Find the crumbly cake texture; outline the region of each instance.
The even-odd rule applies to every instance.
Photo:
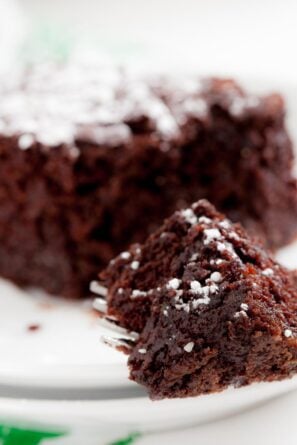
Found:
[[[297,369],[297,291],[296,282],[290,272],[275,262],[258,242],[249,237],[239,224],[233,224],[206,201],[202,200],[185,210],[178,211],[142,245],[135,245],[115,259],[101,275],[101,284],[109,289],[107,297],[108,316],[116,319],[120,326],[140,334],[132,348],[126,348],[131,379],[145,386],[153,399],[193,396],[222,390],[230,386],[240,386],[259,381],[273,381],[291,376]]]
[[[132,242],[141,242],[170,214],[200,198],[207,198],[236,221],[240,221],[251,231],[264,238],[272,248],[290,241],[295,234],[297,222],[296,184],[291,174],[292,149],[284,124],[284,103],[279,95],[260,97],[248,95],[232,80],[161,77],[146,79],[110,65],[90,64],[79,61],[71,61],[63,65],[41,65],[33,67],[25,73],[12,73],[10,78],[0,84],[0,274],[21,285],[41,287],[51,293],[74,297],[87,295],[89,282],[107,262]]]

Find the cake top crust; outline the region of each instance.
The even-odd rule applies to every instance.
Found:
[[[213,105],[219,105],[228,111],[233,118],[239,118],[256,110],[268,114],[282,111],[283,105],[280,96],[274,95],[261,98],[246,94],[233,80],[211,79],[200,79],[196,76],[152,76],[148,78],[111,64],[88,63],[73,59],[61,64],[48,63],[36,65],[13,74],[10,79],[2,80],[0,87],[0,135],[17,137],[19,148],[24,150],[29,148],[37,142],[46,147],[65,145],[76,147],[78,141],[85,141],[99,145],[110,146],[117,146],[130,143],[134,136],[141,134],[149,135],[154,139],[164,142],[179,140],[187,123],[193,120],[206,121],[209,117],[210,110]]]

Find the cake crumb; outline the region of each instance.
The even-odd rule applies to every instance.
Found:
[[[145,354],[147,351],[147,349],[143,348],[141,348],[137,351],[141,354]]]
[[[293,334],[291,330],[289,329],[285,329],[284,332],[284,336],[288,338],[291,337],[292,337]]]
[[[50,310],[54,308],[55,307],[51,302],[47,301],[42,301],[38,303],[37,306],[42,309],[46,310]]]
[[[31,332],[35,332],[41,329],[41,325],[37,323],[33,324],[29,324],[27,327],[27,331]]]

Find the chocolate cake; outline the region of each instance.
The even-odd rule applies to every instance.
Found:
[[[284,106],[282,98],[276,94],[260,97],[247,94],[232,80],[163,77],[146,79],[108,65],[86,64],[71,61],[62,65],[39,65],[21,73],[12,73],[10,78],[0,84],[0,275],[22,286],[38,286],[51,293],[72,297],[87,295],[89,281],[112,258],[132,242],[141,242],[172,212],[200,198],[208,198],[234,221],[240,221],[246,228],[264,239],[270,247],[275,248],[288,242],[295,236],[297,223],[296,184],[291,172],[293,158],[291,144],[284,123]]]
[[[130,378],[145,386],[153,399],[193,396],[222,390],[230,386],[242,386],[253,382],[279,380],[293,375],[297,370],[297,288],[295,278],[291,273],[273,260],[259,242],[251,238],[239,224],[233,224],[204,199],[184,210],[175,212],[143,245],[136,244],[116,258],[100,276],[100,284],[93,283],[92,289],[105,296],[106,306],[104,316],[128,335],[122,339],[105,339],[129,354]]]

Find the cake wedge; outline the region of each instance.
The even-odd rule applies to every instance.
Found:
[[[239,224],[233,224],[204,199],[186,209],[176,212],[154,233],[141,245],[134,245],[111,262],[106,270],[100,274],[100,285],[98,290],[106,304],[104,308],[105,316],[127,334],[126,339],[115,341],[115,346],[129,354],[128,362],[131,379],[146,387],[152,399],[193,396],[219,391],[231,386],[241,386],[254,382],[280,380],[291,376],[297,371],[297,290],[293,274],[272,259],[270,255],[257,240],[251,238]]]

